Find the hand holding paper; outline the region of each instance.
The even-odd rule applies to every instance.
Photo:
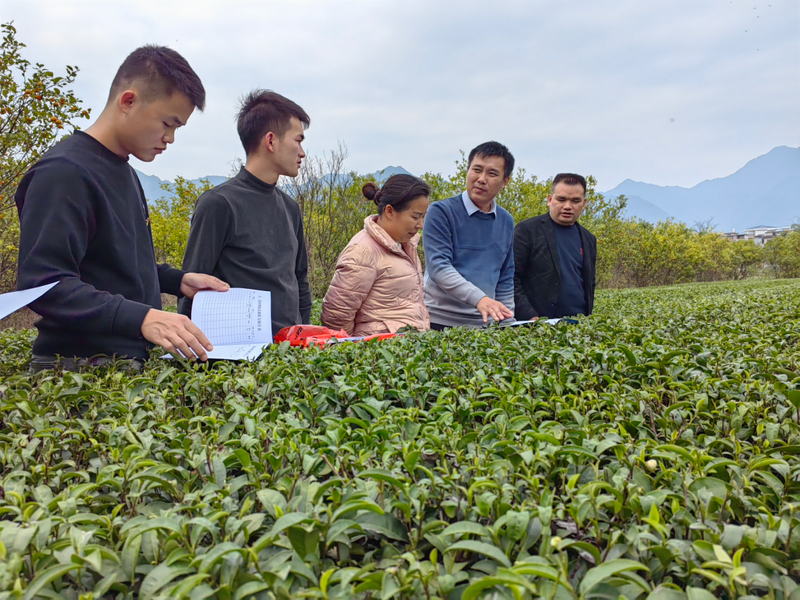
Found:
[[[181,282],[180,290],[183,295],[188,298],[193,299],[198,292],[203,291],[214,291],[225,292],[231,288],[228,284],[213,276],[201,273],[190,273],[184,275]]]
[[[233,288],[226,292],[199,291],[194,297],[192,307],[192,323],[202,331],[214,347],[207,353],[207,358],[229,360],[255,360],[263,352],[263,347],[272,343],[271,292],[241,288]]]
[[[185,316],[159,310],[151,309],[146,315],[141,327],[142,336],[150,342],[163,347],[172,355],[177,353],[192,360],[196,358],[202,361],[207,360],[207,351],[212,351],[212,345],[202,331]]]

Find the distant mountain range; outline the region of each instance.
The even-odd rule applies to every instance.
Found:
[[[750,161],[730,176],[704,181],[690,188],[675,186],[660,186],[628,179],[602,195],[613,198],[624,194],[628,200],[626,216],[634,216],[653,223],[670,218],[692,226],[697,222],[711,221],[718,231],[742,230],[759,225],[783,227],[800,220],[800,194],[797,183],[800,179],[800,149],[782,146]],[[165,182],[157,177],[137,172],[147,198],[151,201],[166,195],[160,187]],[[371,174],[376,181],[384,181],[393,174],[411,174],[401,166],[391,166]],[[218,175],[190,180],[198,184],[201,179],[207,179],[215,186],[227,179]]]
[[[135,170],[143,189],[146,198],[151,202],[159,198],[172,195],[164,191],[161,186],[166,183],[172,183],[151,175],[147,175],[137,170]],[[389,166],[381,171],[377,171],[372,174],[375,181],[379,182],[384,181],[394,174],[411,174],[401,166]],[[202,180],[207,180],[214,186],[226,181],[227,177],[217,176],[208,176],[190,180],[190,181],[199,185]]]
[[[399,174],[412,175],[412,174],[401,166],[389,166],[381,171],[377,171],[371,175],[376,182],[382,182],[386,180],[391,176]]]
[[[168,197],[172,195],[161,189],[161,185],[169,182],[152,175],[147,175],[137,170],[135,170],[143,189],[145,197],[149,201],[153,201],[162,197]],[[220,176],[209,176],[191,180],[191,182],[199,185],[201,180],[209,180],[215,186],[225,181],[228,178]]]
[[[703,222],[712,219],[717,230],[729,232],[734,229],[740,232],[747,228],[763,224],[776,227],[785,227],[800,219],[800,194],[797,183],[800,178],[800,148],[781,146],[764,155],[757,157],[729,176],[705,181],[690,188],[674,186],[659,186],[628,179],[602,195],[613,198],[623,194],[628,198],[627,215],[653,222],[671,217],[692,226],[697,222]]]

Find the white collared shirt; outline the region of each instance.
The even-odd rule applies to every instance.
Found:
[[[464,191],[461,196],[464,206],[467,211],[468,215],[471,216],[476,212],[482,210],[477,206],[476,206],[469,196],[467,191]],[[497,207],[496,202],[492,198],[491,207],[487,214],[492,214],[497,216]]]

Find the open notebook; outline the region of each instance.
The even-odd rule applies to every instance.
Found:
[[[191,319],[204,333],[214,347],[208,354],[208,359],[235,360],[255,360],[262,354],[264,346],[272,344],[271,304],[271,292],[240,288],[233,288],[226,292],[201,291],[196,294],[193,300]],[[161,358],[170,358],[168,353]]]

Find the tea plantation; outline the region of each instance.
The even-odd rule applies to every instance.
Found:
[[[79,374],[26,374],[32,332],[0,335],[0,598],[223,598],[648,598],[661,600],[762,597],[800,599],[800,325],[800,280],[695,285],[602,293],[595,316],[574,325],[415,334],[399,339],[305,350],[274,345],[260,362],[250,365],[186,366],[153,359],[144,373],[130,375],[107,369]]]

